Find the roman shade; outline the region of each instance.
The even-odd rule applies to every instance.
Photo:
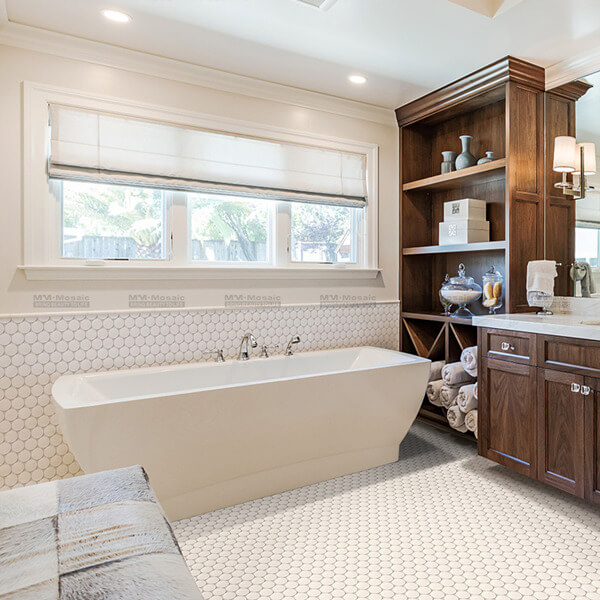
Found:
[[[121,184],[189,191],[204,191],[281,200],[363,208],[367,201],[366,155],[318,147],[244,136],[115,114],[59,105],[50,105],[51,140],[48,173],[50,178]]]

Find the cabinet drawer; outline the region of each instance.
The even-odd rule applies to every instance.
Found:
[[[536,352],[535,335],[533,334],[492,329],[484,329],[482,339],[482,357],[519,363],[536,365]]]
[[[538,354],[540,367],[596,377],[600,376],[600,342],[553,336],[539,336],[538,338]]]

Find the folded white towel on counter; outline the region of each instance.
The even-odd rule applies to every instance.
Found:
[[[478,397],[478,382],[475,382],[474,386],[474,390],[473,395],[474,393],[474,397],[477,401]]]
[[[444,385],[441,389],[440,394],[440,398],[441,406],[447,409],[452,406],[456,405],[459,391],[460,388],[457,386],[450,386]]]
[[[460,361],[464,369],[467,373],[473,377],[477,377],[478,363],[478,351],[477,346],[473,346],[465,349],[462,351]]]
[[[448,409],[447,414],[447,419],[451,427],[457,430],[462,432],[466,432],[467,428],[465,424],[465,415],[460,410],[457,406],[453,406]]]
[[[449,386],[465,385],[474,381],[474,377],[468,374],[464,369],[461,362],[445,364],[442,370],[442,378],[445,384]]]
[[[457,404],[460,410],[465,414],[477,408],[477,399],[474,394],[476,384],[469,384],[460,388],[457,398]]]
[[[443,380],[439,379],[435,381],[430,381],[427,386],[426,393],[427,398],[430,403],[436,406],[442,406],[441,400],[440,396],[441,390],[444,384]]]
[[[476,408],[467,413],[465,417],[465,424],[468,430],[475,432],[478,427],[478,412]]]
[[[441,379],[441,372],[446,363],[443,359],[439,361],[431,362],[431,367],[429,381],[435,381]]]
[[[538,306],[539,297],[553,297],[554,293],[554,280],[557,276],[556,262],[548,260],[538,260],[534,261],[530,261],[527,266],[527,299],[530,306]]]

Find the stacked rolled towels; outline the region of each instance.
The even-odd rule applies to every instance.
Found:
[[[467,427],[465,424],[465,414],[459,409],[458,405],[454,405],[448,409],[447,414],[447,418],[450,426],[459,431],[463,433],[467,431]]]
[[[465,349],[462,351],[460,361],[465,372],[473,377],[477,377],[478,363],[478,359],[477,346],[473,346]]]
[[[465,415],[465,425],[467,429],[473,432],[476,438],[478,437],[478,410],[474,409]]]
[[[466,414],[473,410],[477,408],[477,399],[475,393],[476,383],[463,386],[460,389],[457,396],[457,404],[461,412]]]
[[[442,406],[440,396],[441,390],[444,384],[443,380],[439,379],[438,380],[429,382],[426,390],[426,394],[428,401],[432,404],[436,406]]]
[[[461,362],[446,364],[442,369],[441,375],[445,385],[455,387],[459,387],[473,382],[475,378],[465,371]]]
[[[442,406],[447,409],[457,404],[457,400],[460,388],[457,386],[453,386],[443,385],[440,391],[440,401]]]
[[[443,368],[446,364],[444,360],[439,360],[441,361],[436,361],[431,363],[431,367],[429,380],[430,382],[440,380],[441,378],[441,373]]]

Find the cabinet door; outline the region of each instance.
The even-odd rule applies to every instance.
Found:
[[[542,481],[570,493],[584,497],[584,410],[586,397],[582,393],[584,377],[547,369],[538,369],[538,478]]]
[[[479,388],[479,454],[498,463],[530,477],[536,477],[535,459],[536,455],[536,368],[525,365],[492,359],[484,359]]]
[[[600,505],[600,380],[586,378],[585,401],[585,498],[589,501]]]

